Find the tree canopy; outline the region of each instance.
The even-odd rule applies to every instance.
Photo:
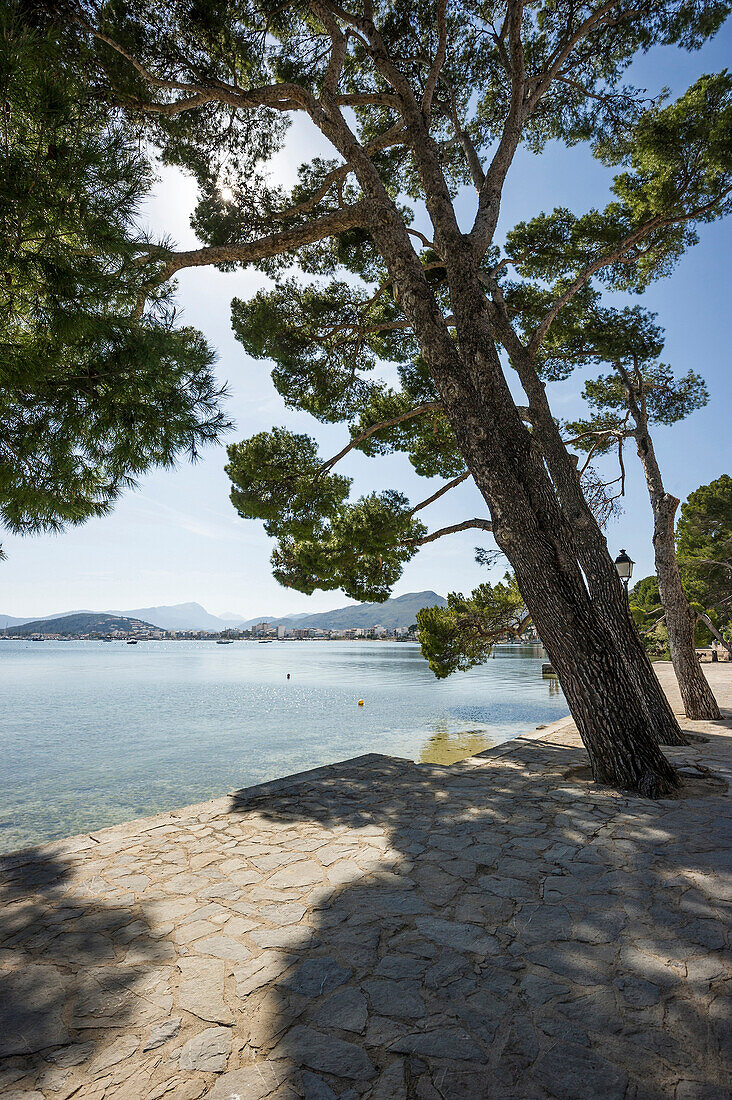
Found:
[[[604,289],[640,289],[669,272],[699,227],[728,211],[732,189],[732,76],[704,73],[673,103],[661,88],[647,94],[627,79],[633,58],[658,43],[694,51],[715,33],[730,10],[729,0],[442,0],[345,6],[332,0],[208,0],[123,4],[101,0],[64,0],[62,24],[84,73],[116,124],[166,161],[192,173],[200,189],[193,220],[200,248],[142,248],[137,314],[185,267],[254,265],[273,282],[252,300],[231,305],[235,333],[249,353],[274,361],[273,379],[286,404],[347,428],[351,442],[330,458],[283,427],[232,448],[229,465],[236,507],[243,516],[263,519],[277,542],[272,561],[279,579],[304,591],[341,585],[359,598],[383,598],[418,545],[460,529],[489,530],[514,569],[516,582],[559,674],[598,780],[656,795],[672,790],[677,780],[658,743],[681,736],[632,626],[616,573],[547,399],[544,382],[600,354],[584,333],[588,314],[601,310]],[[569,146],[582,142],[614,173],[609,200],[578,212],[550,206],[499,236],[501,202],[518,149],[541,152],[550,141]],[[353,502],[332,475],[336,463],[354,448],[370,453],[403,451],[419,473],[444,479],[416,505],[388,486]],[[331,153],[313,152],[289,188],[268,167],[296,116],[318,131]],[[482,496],[478,515],[426,534],[421,525],[422,510],[469,476]],[[472,209],[458,214],[455,198],[462,187],[472,188]],[[507,370],[515,370],[526,403],[515,401]],[[597,677],[602,681],[603,715],[598,714]],[[255,455],[266,458],[252,485]]]
[[[531,618],[513,575],[507,572],[502,582],[481,584],[467,597],[458,593],[448,593],[447,606],[425,608],[418,612],[417,622],[422,653],[437,678],[442,679],[457,671],[463,671],[482,663],[490,656],[493,646],[507,637],[518,639],[530,624]]]
[[[685,583],[694,599],[716,613],[721,627],[728,630],[732,621],[732,476],[724,474],[717,479],[696,489],[682,505],[676,528],[676,549]]]
[[[213,376],[214,352],[196,329],[178,326],[169,286],[147,292],[144,262],[159,245],[137,228],[140,206],[152,183],[151,166],[136,141],[110,114],[95,89],[83,80],[70,40],[42,19],[35,28],[7,5],[0,16],[0,100],[4,107],[0,133],[0,423],[0,519],[10,529],[21,533],[55,528],[106,513],[118,495],[151,465],[171,465],[181,451],[195,457],[201,446],[218,438],[227,422],[219,404],[224,391]]]
[[[585,382],[582,394],[590,415],[564,422],[562,426],[569,446],[587,455],[586,462],[616,450],[618,456],[620,492],[624,491],[625,471],[622,451],[626,441],[652,425],[671,426],[707,404],[709,396],[704,380],[695,370],[689,370],[683,375],[676,375],[671,367],[659,360],[664,344],[663,329],[657,324],[656,315],[638,306],[617,309],[599,308],[588,315],[586,343],[588,360],[598,362],[604,359],[612,368],[611,372]]]
[[[474,221],[464,238],[477,265],[494,340],[518,371],[534,417],[543,413],[536,377],[562,377],[577,365],[609,356],[612,340],[600,297],[603,287],[640,289],[667,272],[695,237],[695,225],[720,216],[730,203],[731,77],[726,73],[704,75],[675,102],[631,86],[624,75],[635,55],[660,42],[694,50],[717,30],[730,8],[726,0],[583,3],[454,3],[339,6],[333,3],[190,3],[118,5],[89,1],[68,6],[67,26],[95,87],[130,132],[141,135],[168,162],[192,172],[200,187],[193,223],[203,247],[150,251],[143,269],[152,301],[175,273],[189,266],[253,264],[274,280],[274,287],[232,304],[233,331],[249,354],[274,361],[273,381],[287,404],[326,422],[346,422],[354,446],[369,455],[402,450],[418,473],[457,482],[469,473],[423,342],[448,351],[460,337],[446,250],[457,231],[453,199],[465,184],[476,189]],[[426,535],[401,491],[385,490],[353,502],[312,445],[281,428],[229,449],[232,498],[241,516],[263,519],[278,544],[273,557],[276,577],[304,591],[339,586],[361,598],[383,598]],[[512,228],[502,250],[495,243],[501,195],[516,150],[523,145],[538,154],[550,140],[589,144],[595,157],[616,170],[610,203],[587,211],[550,210]],[[288,125],[297,115],[308,119],[333,146],[333,158],[317,156],[300,166],[298,184],[288,190],[269,174],[266,163],[286,143]],[[253,456],[265,451],[274,481],[251,477]],[[491,517],[480,516],[446,528],[487,527]],[[296,490],[284,492],[280,476],[285,464]],[[432,226],[425,231],[419,209],[424,201]],[[394,381],[384,382],[384,364],[392,364]]]
[[[712,638],[714,630],[724,635],[728,642],[732,641],[732,508],[732,476],[722,475],[718,479],[695,490],[682,505],[676,528],[676,549],[684,588],[693,610],[700,618],[696,627],[696,645],[707,645]],[[638,581],[630,592],[631,608],[642,631],[656,631],[650,645],[655,653],[658,641],[663,628],[655,629],[664,617],[657,577],[649,576]]]

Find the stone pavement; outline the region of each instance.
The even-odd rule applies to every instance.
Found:
[[[724,994],[731,973],[723,952],[730,925],[729,823],[732,720],[716,724],[683,723],[698,736],[690,748],[671,753],[688,778],[682,799],[656,802],[626,797],[591,785],[574,727],[564,722],[447,768],[371,755],[212,802],[0,858],[0,1093],[5,1099],[166,1100],[348,1100],[513,1098],[722,1100],[730,1095],[722,1052],[732,1049]],[[732,665],[706,666],[722,702],[732,706]]]

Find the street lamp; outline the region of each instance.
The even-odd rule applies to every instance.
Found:
[[[620,553],[615,560],[615,565],[619,576],[625,588],[626,596],[628,592],[628,584],[632,576],[634,563],[631,558],[627,555],[625,549],[621,549]]]

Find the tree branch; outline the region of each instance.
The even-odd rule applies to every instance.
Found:
[[[343,180],[354,171],[353,166],[348,162],[333,169],[325,175],[321,184],[309,198],[294,206],[273,215],[274,219],[281,220],[296,214],[310,212],[325,196],[334,184]],[[370,141],[363,149],[366,155],[398,145],[403,144],[404,129],[401,122]]]
[[[422,99],[421,108],[426,121],[429,122],[434,94],[440,72],[445,62],[447,39],[446,6],[446,0],[438,0],[437,11],[438,44],[434,59],[429,71]]]
[[[410,515],[414,515],[443,496],[453,488],[465,481],[470,475],[469,471],[466,471],[441,487],[440,489],[417,505],[411,510]]]
[[[339,107],[343,106],[347,107],[366,106],[372,105],[389,107],[395,109],[399,109],[399,98],[388,93],[349,93],[347,94],[341,94],[336,97],[336,103]]]
[[[478,518],[474,518],[460,523],[445,527],[420,538],[412,540],[407,540],[410,545],[421,546],[436,540],[447,535],[465,530],[477,528],[488,532],[492,532],[492,522]]]
[[[529,111],[533,110],[547,90],[576,45],[592,31],[605,24],[607,17],[612,10],[618,6],[619,0],[608,0],[605,4],[588,16],[555,53],[549,60],[548,68],[544,73],[535,79],[535,88],[531,95],[527,106]]]
[[[168,253],[168,261],[157,282],[163,282],[183,268],[229,263],[247,264],[286,252],[294,248],[313,243],[352,228],[369,225],[369,205],[364,199],[352,205],[314,219],[306,224],[264,236],[253,241],[234,244],[205,247],[188,251]]]
[[[77,22],[95,38],[109,46],[124,58],[146,82],[155,87],[171,91],[181,91],[193,93],[190,99],[171,104],[136,104],[140,109],[158,113],[172,114],[198,106],[203,102],[217,101],[241,108],[265,106],[281,110],[307,110],[314,99],[308,90],[294,83],[279,83],[246,90],[219,80],[210,85],[198,85],[159,77],[144,66],[128,51],[113,39],[84,20],[77,18]]]
[[[475,189],[479,194],[485,181],[485,175],[479,155],[467,130],[463,128],[459,117],[454,93],[450,84],[443,75],[442,81],[447,89],[449,100],[451,118],[456,139],[461,143]]]
[[[440,401],[433,401],[419,406],[394,418],[378,423],[352,439],[341,451],[326,462],[317,470],[316,477],[329,473],[342,458],[358,445],[381,430],[391,427],[421,415],[429,411],[441,408]]]
[[[525,64],[521,30],[523,7],[523,0],[509,0],[507,14],[511,78],[511,94],[509,108],[498,147],[486,174],[479,193],[478,209],[470,237],[479,255],[483,255],[491,242],[498,220],[500,205],[501,190],[521,137],[524,116]]]
[[[702,620],[716,639],[727,651],[732,658],[732,644],[728,643],[721,634],[709,616],[705,612],[697,611],[696,613],[698,618]]]
[[[728,188],[713,200],[683,215],[654,218],[625,238],[617,248],[586,265],[564,293],[554,302],[532,334],[527,349],[532,356],[536,354],[551,324],[561,310],[587,282],[596,272],[616,262],[627,263],[633,259],[624,258],[625,254],[654,230],[671,225],[678,225],[702,216],[720,203],[732,189]]]

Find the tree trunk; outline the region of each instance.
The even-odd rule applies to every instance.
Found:
[[[547,400],[543,384],[539,378],[535,364],[524,348],[519,346],[511,356],[530,401],[535,435],[540,445],[563,511],[571,528],[578,558],[598,613],[605,620],[626,660],[630,673],[645,709],[649,725],[660,744],[681,746],[688,744],[656,675],[628,608],[627,596],[620,582],[605,539],[584,497],[579,476],[562,440]]]
[[[671,795],[678,783],[675,771],[663,755],[648,719],[647,710],[616,639],[587,589],[569,527],[558,504],[556,493],[536,447],[518,416],[501,373],[499,382],[493,364],[482,355],[472,371],[456,379],[454,371],[441,393],[446,410],[471,473],[490,508],[494,536],[514,568],[519,588],[554,666],[588,755],[595,781],[655,798]],[[491,389],[488,402],[476,388],[476,370],[481,390]]]
[[[694,644],[695,613],[690,606],[682,585],[674,544],[674,519],[679,500],[665,492],[662,497],[653,496],[655,561],[661,601],[665,611],[671,659],[679,685],[686,716],[694,720],[717,720],[721,717],[718,705],[697,657]]]
[[[634,680],[613,635],[588,592],[570,543],[531,519],[521,507],[512,507],[512,497],[521,497],[523,487],[504,481],[499,506],[492,478],[486,477],[487,463],[472,469],[494,516],[494,535],[513,565],[520,590],[557,674],[589,757],[594,780],[651,797],[667,796],[676,786],[675,773],[662,754],[650,726]],[[496,525],[496,510],[501,518]]]
[[[569,523],[565,519],[539,449],[520,418],[502,370],[471,244],[435,210],[430,214],[439,231],[439,250],[446,260],[456,339],[450,334],[398,215],[383,202],[380,217],[370,229],[399,293],[399,301],[414,330],[466,464],[489,507],[496,541],[514,567],[519,587],[558,674],[597,781],[652,797],[665,797],[678,787],[677,773],[662,754],[646,702],[628,668],[624,654],[586,586]]]
[[[732,644],[726,641],[716,626],[711,619],[706,613],[697,611],[696,613],[701,620],[703,621],[714,637],[726,650],[732,658]]]
[[[721,717],[718,705],[696,655],[694,644],[694,630],[696,618],[684,591],[675,550],[674,533],[674,518],[680,501],[665,491],[647,423],[645,409],[637,401],[629,380],[625,377],[631,411],[636,423],[635,435],[638,454],[644,469],[654,517],[654,532],[653,537],[656,571],[661,602],[665,612],[671,659],[678,682],[686,716],[694,720],[717,720]]]

